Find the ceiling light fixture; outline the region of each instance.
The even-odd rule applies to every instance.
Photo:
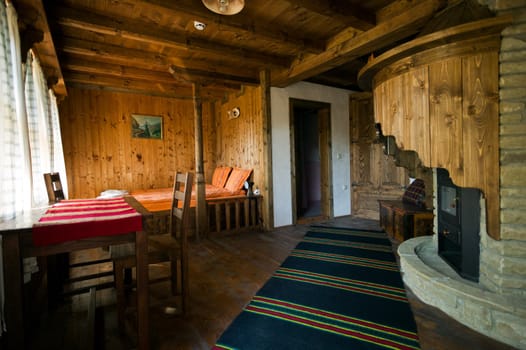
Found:
[[[194,28],[200,31],[202,31],[206,28],[206,24],[198,21],[194,21]]]
[[[244,7],[244,0],[202,0],[203,4],[210,10],[213,12],[224,15],[233,15],[239,13]]]

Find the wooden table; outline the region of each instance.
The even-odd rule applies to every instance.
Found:
[[[37,222],[47,208],[34,210],[30,213],[0,224],[0,233],[3,237],[4,270],[5,288],[5,311],[7,331],[3,336],[7,337],[8,349],[26,349],[24,333],[25,328],[24,319],[23,278],[23,259],[27,257],[37,257],[107,246],[117,244],[134,242],[136,249],[137,268],[136,272],[137,288],[137,348],[144,350],[149,348],[149,303],[148,280],[147,235],[145,231],[132,232],[107,236],[97,236],[55,244],[40,246],[33,245],[32,232],[33,224]],[[138,203],[131,198],[127,198],[127,202],[143,215],[143,224],[146,221],[144,217],[148,213],[137,206]]]

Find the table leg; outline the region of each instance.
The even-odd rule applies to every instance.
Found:
[[[137,315],[138,343],[137,345],[138,349],[145,350],[149,348],[149,295],[148,278],[149,280],[148,271],[148,258],[147,254],[148,250],[147,243],[147,235],[145,231],[140,231],[135,234],[136,244],[136,270],[137,292]]]
[[[4,269],[5,295],[5,306],[7,331],[8,349],[24,349],[24,338],[23,299],[23,278],[22,261],[20,251],[18,234],[5,234],[3,238],[4,267],[9,267]]]

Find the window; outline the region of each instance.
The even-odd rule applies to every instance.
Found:
[[[60,132],[58,111],[54,94],[48,88],[39,62],[32,51],[28,51],[25,68],[19,63],[22,62],[16,12],[11,4],[0,0],[0,92],[0,126],[0,168],[0,222],[35,207],[44,205],[48,202],[42,173],[56,171],[60,172],[64,182],[66,177]]]

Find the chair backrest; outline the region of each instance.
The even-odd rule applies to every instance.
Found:
[[[46,186],[48,197],[50,203],[55,203],[61,200],[65,199],[59,173],[56,172],[52,173],[44,173],[44,179]]]
[[[185,240],[189,217],[189,211],[191,198],[193,179],[193,174],[189,172],[185,173],[176,172],[174,180],[172,204],[170,223],[170,228],[172,236],[176,239],[181,239]]]

